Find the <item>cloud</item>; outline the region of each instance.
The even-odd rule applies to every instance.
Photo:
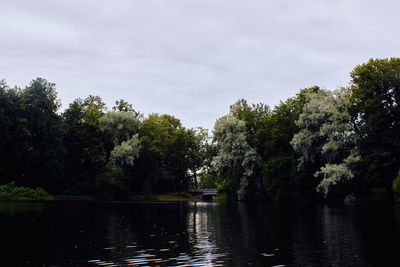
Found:
[[[296,1],[193,0],[101,1],[9,1],[1,2],[0,33],[0,72],[9,84],[22,86],[39,76],[56,83],[64,108],[75,98],[92,94],[101,96],[111,108],[116,99],[123,98],[145,113],[155,112],[172,114],[181,119],[184,125],[191,127],[198,126],[212,128],[215,119],[227,113],[230,104],[243,97],[250,102],[262,102],[272,106],[296,93],[300,89],[318,84],[332,90],[349,82],[349,73],[355,65],[360,64],[371,58],[397,56],[400,40],[398,36],[400,4],[396,1],[314,1],[310,0]]]

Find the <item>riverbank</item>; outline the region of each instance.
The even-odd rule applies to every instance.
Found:
[[[7,197],[1,198],[0,200],[7,201],[71,201],[94,201],[98,200],[102,201],[115,200],[115,199],[104,197],[99,197],[87,195],[46,195],[46,197],[39,197],[35,194],[26,194],[22,197],[20,194],[14,194],[14,190],[13,192],[7,192]],[[145,195],[136,195],[132,196],[124,201],[145,202],[175,202],[196,201],[200,201],[201,199],[186,192],[181,193],[175,192],[165,194]],[[214,196],[212,201],[221,202],[226,202],[226,194],[221,194],[223,195]]]
[[[165,194],[145,195],[135,195],[130,197],[125,201],[144,202],[150,202],[148,201],[157,202],[170,202],[193,201],[199,201],[200,199],[188,193],[184,192],[184,193],[173,192]],[[113,199],[97,197],[93,196],[88,196],[82,195],[84,196],[61,195],[54,195],[52,200],[64,200],[68,201],[81,200],[86,200],[90,201],[99,200],[113,200]]]
[[[179,193],[175,192],[175,193],[160,194],[154,195],[140,195],[132,196],[130,200],[140,202],[145,201],[168,202],[189,201],[199,201],[200,199],[188,193]]]
[[[197,201],[201,201],[201,199],[186,192],[181,193],[175,192],[163,194],[147,195],[135,195],[130,197],[127,201],[142,202],[174,202]],[[93,196],[82,196],[60,195],[53,196],[53,200],[72,200],[70,201],[79,200],[93,200],[91,201],[98,200]],[[227,199],[226,194],[220,194],[213,197],[212,201],[217,202],[226,202]],[[107,198],[103,200],[108,200]]]
[[[131,200],[134,201],[141,202],[146,201],[167,202],[191,201],[198,201],[202,200],[198,197],[194,196],[189,193],[179,193],[175,192],[173,193],[164,194],[150,195],[139,195],[131,197]],[[216,196],[213,196],[212,201],[217,202],[226,202],[227,199],[226,194],[220,194]]]

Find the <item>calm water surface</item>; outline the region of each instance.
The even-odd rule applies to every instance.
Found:
[[[148,203],[42,202],[0,202],[0,266],[396,266],[400,245],[400,209],[392,207],[346,208],[330,208],[326,206],[289,207],[271,204],[257,205],[191,202],[187,203]]]

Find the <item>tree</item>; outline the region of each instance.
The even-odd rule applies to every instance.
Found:
[[[0,183],[3,184],[13,181],[21,183],[25,176],[25,170],[23,167],[25,162],[27,152],[26,149],[28,146],[26,138],[29,132],[27,121],[25,116],[23,98],[22,96],[23,92],[19,87],[10,88],[3,79],[0,82],[0,161]]]
[[[187,131],[181,124],[180,120],[172,116],[168,115],[150,114],[141,124],[139,131],[139,136],[141,140],[142,148],[139,158],[136,170],[137,172],[136,177],[145,178],[142,182],[142,192],[156,192],[160,193],[174,191],[184,191],[188,189],[188,177],[187,172],[190,167],[189,162],[189,151],[188,147],[191,142],[190,137]]]
[[[399,107],[400,101],[400,58],[391,58],[389,59],[370,59],[367,63],[356,66],[350,75],[352,79],[350,84],[352,105],[351,113],[353,120],[357,122],[362,138],[360,145],[361,153],[365,163],[365,183],[371,186],[383,186],[387,188],[391,187],[392,182],[395,178],[400,164],[400,111]]]
[[[106,136],[100,129],[100,119],[106,110],[106,106],[99,96],[90,96],[83,100],[79,98],[75,100],[63,114],[64,119],[67,125],[67,134],[64,141],[64,144],[67,150],[67,159],[65,169],[67,180],[67,186],[68,190],[64,193],[75,194],[90,194],[92,195],[96,193],[96,177],[105,171],[107,160],[107,151],[112,150],[112,143],[108,144]]]
[[[276,106],[272,112],[263,118],[256,133],[257,150],[261,157],[260,166],[263,179],[263,183],[268,196],[276,200],[293,199],[309,199],[314,197],[315,179],[309,179],[310,174],[306,168],[302,168],[301,173],[297,167],[298,163],[298,155],[291,146],[290,142],[295,134],[300,130],[295,122],[299,118],[304,106],[309,101],[310,95],[321,90],[317,87],[310,87],[312,88],[303,89],[294,97],[290,98]]]
[[[29,186],[34,185],[38,185],[53,193],[60,190],[59,185],[63,184],[63,166],[64,152],[63,141],[65,130],[61,117],[56,113],[61,105],[57,98],[57,94],[55,84],[47,81],[41,78],[37,78],[31,82],[29,86],[24,89],[22,97],[25,108],[25,116],[29,131],[27,138],[29,153],[27,153],[27,162],[26,177],[31,177],[32,182],[26,181]]]
[[[125,101],[126,100],[120,99],[115,102],[115,106],[111,109],[115,112],[128,112],[133,114],[135,118],[137,118],[141,117],[141,113],[133,109],[132,105]]]
[[[230,114],[236,118],[245,122],[247,134],[247,140],[251,146],[255,146],[255,136],[262,123],[263,119],[271,113],[269,106],[262,103],[249,105],[245,99],[240,99],[230,106]]]
[[[64,126],[62,121],[56,112],[60,105],[55,88],[55,84],[49,82],[42,78],[38,78],[31,82],[29,86],[25,87],[23,90],[17,87],[13,88],[8,87],[4,81],[0,82],[0,116],[1,124],[0,129],[2,138],[0,142],[1,156],[0,171],[3,182],[15,181],[18,185],[27,186],[40,186],[53,193],[58,192],[63,181],[63,167],[64,151],[62,142],[64,134]]]
[[[331,190],[351,181],[361,159],[358,152],[357,144],[360,137],[358,130],[351,117],[349,111],[351,104],[349,95],[350,91],[346,87],[332,92],[328,91],[320,91],[315,93],[310,96],[310,101],[304,106],[303,111],[296,123],[301,130],[294,136],[291,142],[292,146],[300,155],[300,161],[299,166],[302,167],[309,163],[313,164],[314,168],[320,168],[313,175],[322,178],[317,188],[326,198]]]
[[[248,144],[256,149],[258,153],[260,153],[257,142],[256,137],[257,133],[262,125],[264,120],[271,112],[269,106],[262,103],[255,104],[249,105],[245,99],[240,99],[230,106],[230,114],[236,118],[245,122],[246,132],[246,139]],[[262,176],[259,164],[254,166],[253,175],[247,178],[249,179],[248,184],[249,188],[247,189],[252,193],[250,198],[256,199],[260,199],[264,197],[264,192],[262,182]]]
[[[108,137],[113,142],[114,146],[126,141],[131,138],[134,134],[138,133],[139,126],[140,122],[138,118],[132,112],[118,111],[120,112],[113,111],[105,114],[99,119],[99,124],[100,128]]]
[[[140,122],[133,112],[129,111],[113,111],[105,114],[99,119],[99,125],[102,132],[106,135],[108,139],[112,141],[113,146],[109,156],[107,167],[107,174],[99,178],[98,184],[100,183],[104,191],[109,190],[109,185],[113,185],[112,190],[120,194],[123,190],[126,194],[127,191],[132,189],[132,177],[134,162],[139,156],[139,152],[141,147],[138,132]]]
[[[140,145],[140,141],[137,134],[136,134],[126,141],[124,141],[114,147],[110,154],[109,164],[110,164],[115,167],[118,167],[122,168],[126,166],[133,166],[134,164],[134,160],[139,157]]]
[[[254,174],[254,170],[259,158],[255,149],[248,144],[246,127],[244,121],[240,120],[230,114],[217,120],[214,126],[213,136],[218,150],[217,155],[214,159],[214,166],[223,189],[240,200],[246,199],[248,191],[248,186],[249,178]]]
[[[194,129],[188,129],[186,134],[188,139],[187,147],[188,157],[190,168],[189,168],[193,174],[194,189],[198,189],[198,185],[197,172],[201,171],[202,173],[207,172],[209,166],[207,166],[207,149],[209,145],[210,138],[207,130],[200,127]]]

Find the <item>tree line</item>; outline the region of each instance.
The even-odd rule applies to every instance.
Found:
[[[400,58],[389,59],[371,59],[366,63],[356,66],[350,74],[351,80],[349,86],[331,91],[317,87],[302,89],[297,95],[282,102],[272,110],[263,104],[249,105],[243,98],[231,106],[229,114],[219,119],[214,126],[214,140],[218,148],[215,160],[215,167],[220,186],[237,194],[238,198],[248,199],[253,196],[265,195],[270,198],[279,200],[286,199],[298,199],[314,201],[323,198],[334,201],[339,200],[343,201],[344,197],[350,195],[356,198],[364,195],[374,188],[382,188],[400,194],[400,174],[398,178],[400,154]]]
[[[211,135],[203,128],[188,129],[184,127],[178,118],[170,115],[153,113],[145,116],[123,100],[117,101],[110,111],[99,96],[89,96],[84,99],[76,99],[63,113],[58,113],[60,105],[54,84],[40,78],[34,80],[24,89],[8,86],[3,80],[0,84],[0,185],[14,181],[19,186],[40,187],[53,194],[92,195],[108,198],[128,199],[131,195],[189,191],[199,188],[217,188],[231,198],[242,200],[274,199],[278,200],[297,199],[315,201],[322,199],[342,199],[347,195],[361,196],[373,188],[384,188],[400,193],[400,178],[396,178],[400,166],[400,58],[372,59],[363,64],[356,66],[350,74],[351,81],[348,86],[331,91],[316,86],[300,90],[297,95],[281,102],[272,109],[263,103],[249,104],[243,98],[230,106],[229,113],[216,121]]]
[[[14,182],[19,186],[40,187],[53,194],[80,195],[90,195],[126,199],[129,195],[187,191],[191,187],[197,186],[193,178],[199,169],[206,171],[205,165],[210,149],[208,132],[202,128],[188,129],[182,126],[180,120],[171,115],[154,113],[145,117],[124,100],[118,100],[110,111],[100,97],[91,95],[84,99],[79,98],[73,101],[65,111],[59,114],[60,102],[57,98],[55,85],[41,78],[33,80],[26,88],[9,87],[4,80],[0,82],[0,134],[0,184]]]

